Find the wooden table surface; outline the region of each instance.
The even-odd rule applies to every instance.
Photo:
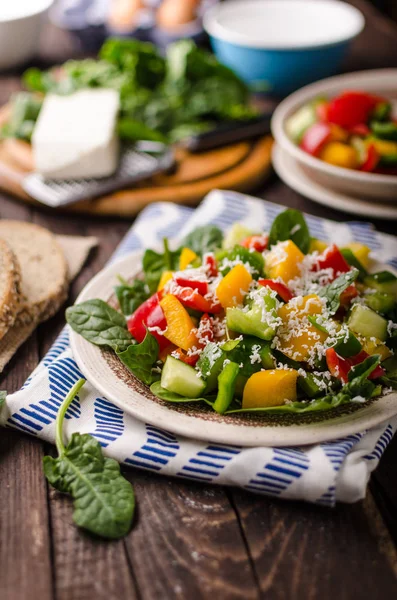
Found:
[[[135,486],[138,508],[133,529],[126,539],[115,542],[100,542],[79,531],[72,523],[72,508],[69,499],[48,488],[42,472],[42,458],[50,449],[44,444],[12,430],[1,430],[0,435],[0,599],[5,600],[94,600],[133,599],[152,600],[179,599],[277,599],[328,600],[391,599],[397,596],[397,437],[390,445],[372,479],[366,499],[354,505],[341,505],[332,510],[301,503],[279,501],[230,488],[212,487],[154,475],[133,469],[124,469],[126,476]],[[66,217],[27,207],[0,193],[0,213],[2,218],[12,218],[38,223],[60,233],[96,235],[101,241],[100,247],[73,285],[68,303],[72,303],[78,292],[105,263],[131,223],[115,220],[102,221],[72,216]],[[363,0],[353,1],[367,16],[367,29],[357,42],[345,66],[346,70],[397,66],[397,26],[381,16]],[[63,310],[58,315],[40,327],[12,360],[2,377],[1,388],[11,392],[18,389],[50,346],[64,323]],[[272,201],[342,221],[353,218],[348,215],[324,208],[299,196],[274,177],[258,194]],[[60,61],[73,50],[68,37],[50,29],[41,49],[45,63]],[[0,104],[6,101],[11,91],[18,88],[16,73],[0,78]],[[395,223],[375,220],[376,212],[374,208],[374,221],[380,230],[395,233]]]

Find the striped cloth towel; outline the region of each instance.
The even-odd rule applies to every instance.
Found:
[[[106,454],[125,464],[163,474],[210,483],[237,486],[258,493],[289,499],[300,499],[331,507],[338,501],[352,503],[364,497],[371,472],[375,469],[397,426],[397,417],[369,431],[361,432],[332,442],[298,448],[276,448],[264,447],[248,448],[187,439],[134,419],[99,394],[88,382],[84,389],[84,401],[75,398],[67,414],[66,433],[69,437],[72,432],[90,433],[98,439]],[[149,205],[141,214],[115,253],[113,261],[134,250],[156,245],[164,237],[181,237],[199,225],[212,223],[225,230],[236,220],[253,229],[266,229],[283,207],[234,192],[214,191],[208,195],[196,210],[165,203]],[[69,348],[68,331],[66,327],[41,363],[28,379],[20,391],[8,396],[0,417],[2,424],[28,433],[48,441],[54,442],[54,424],[58,408],[65,395],[81,374]],[[313,236],[340,244],[355,240],[370,246],[379,260],[397,268],[397,240],[393,237],[378,233],[370,224],[358,222],[338,223],[307,215],[307,220]]]

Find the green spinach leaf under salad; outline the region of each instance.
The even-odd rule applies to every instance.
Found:
[[[342,248],[311,237],[303,215],[298,211],[287,210],[277,216],[269,232],[251,231],[236,223],[225,236],[215,226],[201,227],[189,234],[177,250],[171,251],[165,239],[163,254],[148,249],[143,256],[142,275],[130,283],[123,280],[123,293],[116,287],[120,312],[101,300],[93,300],[68,308],[66,312],[67,321],[74,330],[94,344],[110,346],[135,377],[151,387],[152,393],[166,402],[184,403],[193,402],[209,406],[218,413],[231,415],[243,412],[289,413],[302,414],[329,410],[345,405],[360,405],[397,387],[397,367],[394,352],[397,345],[397,278],[389,270],[370,274],[370,248],[355,242]]]
[[[47,71],[31,68],[23,74],[23,83],[28,91],[15,94],[11,102],[11,117],[0,133],[0,137],[15,137],[29,141],[45,94],[52,93],[65,95],[84,88],[111,88],[120,92],[120,108],[118,131],[121,138],[130,141],[145,139],[172,143],[191,135],[213,129],[218,123],[250,118],[257,114],[249,104],[249,90],[243,81],[231,70],[222,64],[209,52],[199,48],[191,40],[181,40],[170,45],[165,57],[161,56],[156,47],[150,43],[126,39],[108,39],[101,48],[97,59],[69,60],[60,67],[53,68]]]

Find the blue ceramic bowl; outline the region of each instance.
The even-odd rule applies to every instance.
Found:
[[[230,67],[248,83],[253,90],[266,92],[279,96],[284,96],[301,87],[319,79],[329,77],[337,72],[351,42],[364,28],[364,18],[360,11],[348,4],[337,0],[233,0],[215,6],[206,13],[204,19],[204,27],[209,35],[214,52],[220,61]]]

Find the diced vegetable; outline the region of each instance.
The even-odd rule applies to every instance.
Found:
[[[161,378],[161,386],[167,390],[188,398],[197,398],[202,394],[205,388],[205,382],[199,377],[197,372],[194,368],[171,356],[168,356],[163,368]]]
[[[228,362],[224,367],[218,377],[218,393],[215,401],[213,407],[215,411],[221,414],[225,413],[229,407],[234,397],[236,380],[239,373],[239,365],[233,362]]]
[[[252,235],[247,237],[240,242],[242,246],[251,250],[254,250],[258,252],[262,252],[267,249],[268,246],[269,236],[264,234],[262,235]]]
[[[356,258],[361,264],[363,267],[368,268],[370,261],[369,256],[371,252],[371,248],[365,245],[358,242],[351,242],[341,249],[342,255],[344,249],[350,249]]]
[[[284,302],[288,302],[294,296],[289,289],[284,283],[270,279],[259,279],[258,284],[268,287],[277,293],[281,298]]]
[[[314,238],[312,238],[310,242],[309,253],[312,253],[317,252],[320,254],[324,252],[329,245],[327,242]]]
[[[236,245],[249,236],[253,235],[253,231],[239,223],[234,223],[225,236],[222,244],[222,248],[227,249],[231,249]]]
[[[344,332],[338,337],[337,341],[333,347],[339,356],[346,358],[356,355],[361,351],[363,347],[361,343],[355,335],[349,330],[347,337]]]
[[[364,162],[360,165],[360,170],[364,172],[370,172],[374,171],[378,164],[380,160],[380,155],[377,150],[375,144],[371,143],[367,145],[367,149],[366,156]]]
[[[328,112],[328,118],[329,122],[334,123],[344,128],[351,128],[359,124],[367,122],[370,115],[379,101],[379,99],[366,93],[352,91],[350,92],[345,92],[330,101]]]
[[[159,343],[160,351],[170,344],[169,342],[161,332],[165,331],[167,324],[164,314],[159,302],[159,296],[156,292],[138,308],[127,320],[127,326],[130,333],[140,344],[144,339],[148,329]]]
[[[286,242],[281,242],[271,249],[267,255],[265,260],[267,276],[271,279],[276,279],[281,278],[286,283],[300,274],[300,266],[305,256],[292,240],[287,240]]]
[[[166,329],[164,336],[172,343],[186,351],[188,350],[197,343],[197,339],[194,330],[195,327],[191,317],[178,299],[174,296],[170,294],[166,294],[160,301],[160,305],[165,317],[166,323]]]
[[[269,340],[273,338],[276,332],[276,319],[277,315],[275,310],[276,304],[275,299],[269,295],[263,298],[265,306],[264,310],[259,304],[254,304],[250,310],[246,312],[238,308],[230,307],[226,308],[226,320],[228,329],[235,332],[254,336],[264,340]]]
[[[316,267],[318,270],[327,269],[332,269],[334,273],[334,278],[336,278],[339,274],[349,272],[351,268],[339,249],[335,244],[331,244],[333,245],[328,246],[324,252],[318,258]]]
[[[384,293],[379,291],[374,291],[373,293],[369,293],[364,296],[365,301],[366,305],[374,311],[378,313],[385,314],[392,310],[396,304],[396,300],[393,294]]]
[[[385,360],[392,356],[391,350],[387,347],[385,343],[375,338],[366,338],[363,342],[362,349],[369,355],[378,355],[381,357],[381,361]]]
[[[179,261],[179,270],[183,271],[184,270],[190,265],[198,258],[197,254],[190,249],[191,248],[184,247],[181,252],[180,258]]]
[[[338,142],[327,142],[320,153],[320,158],[325,162],[335,166],[351,169],[356,169],[359,163],[357,153],[354,148],[346,143]]]
[[[397,277],[392,273],[388,271],[382,271],[367,276],[364,280],[364,284],[379,291],[383,293],[389,294],[393,294],[397,300]]]
[[[245,296],[248,291],[252,281],[252,277],[245,267],[240,264],[236,264],[220,282],[216,290],[216,294],[221,304],[224,308],[237,306],[237,305],[242,304]]]
[[[251,408],[260,408],[283,405],[288,401],[294,402],[297,398],[297,381],[298,375],[297,371],[290,369],[282,369],[278,370],[269,370],[261,371],[252,375],[248,380],[244,388],[242,405],[244,409]]]
[[[193,289],[200,293],[203,296],[208,293],[208,283],[205,281],[194,279],[190,279],[180,276],[176,276],[175,281],[179,286]]]
[[[348,320],[348,327],[355,333],[362,336],[370,338],[373,337],[377,338],[382,341],[385,341],[387,336],[387,321],[382,317],[368,307],[356,304],[352,310]]]
[[[296,143],[300,143],[305,132],[309,128],[316,122],[317,118],[315,107],[312,105],[304,105],[286,121],[286,129],[287,133],[292,140]]]
[[[304,151],[313,156],[318,156],[327,143],[332,139],[332,133],[331,126],[326,123],[319,122],[314,124],[308,129],[304,133],[300,146]]]
[[[164,289],[165,285],[172,279],[173,275],[173,271],[165,270],[167,271],[163,271],[162,275],[161,275],[157,290],[158,292]]]
[[[388,140],[397,141],[397,124],[394,122],[385,122],[387,123],[374,121],[371,124],[371,128],[373,133],[376,137],[381,139]]]

